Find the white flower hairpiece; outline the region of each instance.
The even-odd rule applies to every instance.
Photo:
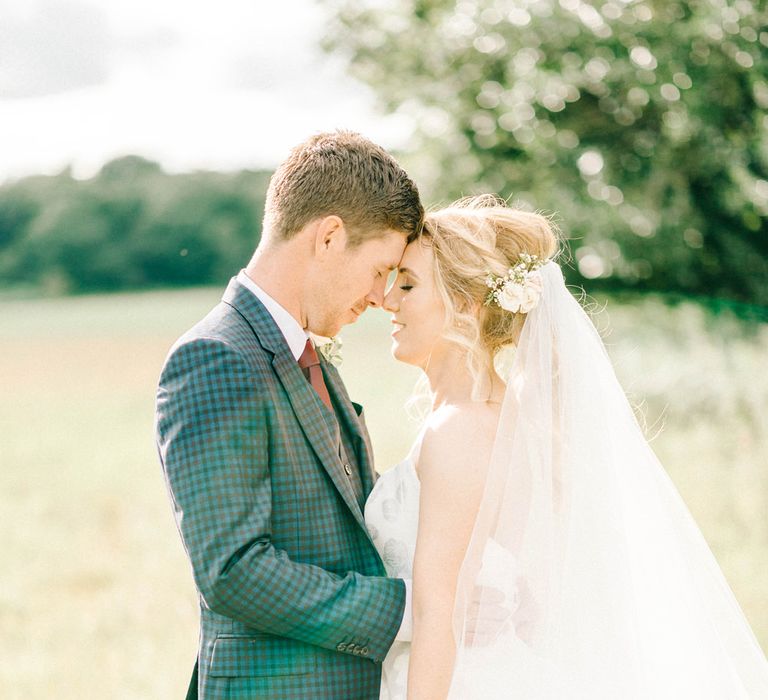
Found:
[[[525,253],[521,253],[518,257],[518,261],[510,268],[505,276],[501,277],[489,273],[486,280],[489,291],[485,301],[485,305],[495,304],[508,311],[515,313],[528,313],[537,305],[542,291],[542,276],[537,270],[547,262],[542,260],[537,256]]]
[[[330,364],[336,367],[340,366],[342,362],[342,356],[341,352],[342,344],[342,340],[338,335],[330,338],[312,334],[316,349]]]

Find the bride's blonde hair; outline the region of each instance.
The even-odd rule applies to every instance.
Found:
[[[506,202],[492,195],[480,195],[459,200],[447,207],[427,214],[421,240],[432,249],[434,279],[446,312],[446,337],[466,350],[468,366],[474,379],[476,399],[480,397],[493,368],[494,358],[501,349],[517,343],[525,320],[525,314],[506,311],[495,304],[486,305],[485,300],[489,290],[486,281],[489,273],[503,277],[522,252],[534,255],[545,261],[558,253],[558,236],[552,222],[545,216],[509,207]]]

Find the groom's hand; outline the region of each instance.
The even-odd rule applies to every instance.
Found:
[[[516,636],[526,643],[530,642],[534,627],[539,615],[539,611],[526,579],[519,577],[513,600],[501,590],[488,586],[479,586],[474,589],[474,596],[468,611],[466,638],[467,643],[472,646],[488,646],[504,633],[514,630]]]
[[[534,626],[539,616],[539,612],[535,599],[532,594],[526,578],[521,577],[517,579],[518,591],[518,604],[511,621],[514,627],[516,635],[524,642],[530,643],[533,632]]]
[[[473,599],[469,606],[467,618],[466,641],[470,646],[486,646],[492,643],[505,632],[511,628],[513,616],[517,607],[514,601],[509,601],[503,591],[487,586],[477,586],[474,590]]]

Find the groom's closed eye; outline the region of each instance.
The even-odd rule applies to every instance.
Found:
[[[381,268],[376,268],[377,277],[380,277],[387,274],[387,285],[389,285],[393,279],[392,275],[397,272],[397,264],[388,264]]]

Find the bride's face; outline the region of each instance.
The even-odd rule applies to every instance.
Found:
[[[439,296],[433,275],[433,258],[431,246],[416,240],[407,246],[399,265],[396,278],[385,297],[383,307],[392,314],[392,353],[397,360],[420,367],[424,369],[442,344],[445,319],[445,308]]]

